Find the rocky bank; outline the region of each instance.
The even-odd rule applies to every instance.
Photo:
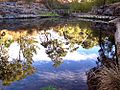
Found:
[[[91,14],[101,15],[114,16],[120,16],[120,2],[112,4],[109,5],[106,5],[98,7],[94,7],[91,12],[93,13]]]
[[[27,4],[29,3],[15,2],[0,2],[0,17],[1,19],[6,18],[30,18],[37,17],[43,14],[44,13],[50,12],[43,4],[37,3],[31,3]]]

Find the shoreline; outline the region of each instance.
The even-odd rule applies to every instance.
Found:
[[[54,10],[52,11],[47,8],[46,7],[44,4],[40,3],[34,3],[28,4],[30,3],[14,2],[1,2],[0,5],[0,20],[3,19],[23,19],[38,18],[49,18],[53,17],[51,18],[58,17],[67,17],[80,18],[91,19],[106,20],[112,20],[116,18],[120,18],[120,12],[118,11],[120,3],[112,4],[113,5],[104,6],[104,9],[103,6],[102,6],[98,8],[94,9],[87,13],[73,13],[75,12],[67,13],[63,10],[65,9],[57,9],[56,11]],[[114,12],[113,8],[117,8],[116,9]],[[103,14],[100,13],[103,12]],[[68,10],[69,12],[69,9]]]

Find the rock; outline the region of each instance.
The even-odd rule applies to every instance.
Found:
[[[7,18],[12,19],[16,17],[13,15],[7,15],[2,18]]]
[[[1,20],[3,18],[1,14],[0,17]]]
[[[120,16],[120,6],[116,8],[114,13],[115,13],[116,16]]]
[[[112,10],[109,8],[107,9],[102,13],[105,15],[112,16],[114,14],[114,10]]]
[[[91,12],[94,14],[98,15],[102,15],[113,16],[120,16],[120,2],[118,3],[112,4],[98,7],[97,8],[93,8]]]

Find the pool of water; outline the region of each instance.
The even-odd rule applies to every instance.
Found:
[[[53,19],[48,19],[34,20],[30,19],[32,20],[15,20],[1,21],[0,24],[1,25],[0,30],[1,28],[0,35],[0,68],[0,90],[41,90],[45,87],[49,87],[50,86],[54,87],[58,90],[86,90],[88,89],[87,84],[87,79],[86,72],[98,65],[96,65],[98,58],[100,58],[103,52],[106,57],[111,58],[113,57],[115,53],[114,30],[115,28],[109,24],[95,23],[88,22],[67,20]],[[107,31],[112,30],[109,32]]]

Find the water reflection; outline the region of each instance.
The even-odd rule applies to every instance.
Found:
[[[40,33],[40,38],[41,44],[45,49],[45,51],[49,58],[51,58],[51,59],[54,63],[54,65],[52,66],[58,67],[62,62],[62,57],[65,57],[67,53],[67,49],[63,47],[64,42],[61,42],[63,41],[56,38],[55,39],[52,35],[52,33],[44,31],[43,33]]]
[[[1,27],[3,28],[7,28],[10,30],[1,30],[0,33],[0,67],[0,80],[2,80],[3,85],[9,85],[11,86],[8,86],[6,90],[11,90],[12,86],[16,90],[20,87],[22,88],[20,90],[26,89],[23,86],[23,84],[30,88],[28,88],[28,90],[32,90],[34,88],[37,90],[42,87],[51,84],[59,87],[63,87],[63,90],[66,90],[69,86],[69,90],[87,90],[86,79],[85,71],[95,66],[95,62],[97,60],[101,62],[103,58],[104,55],[105,58],[109,58],[111,59],[116,58],[115,54],[115,50],[114,35],[109,33],[106,33],[106,31],[103,31],[105,27],[95,27],[99,23],[81,22],[67,22],[52,20],[54,21],[48,20],[43,20],[43,22],[37,21],[38,22],[26,21],[22,20],[24,21],[19,21],[19,25],[16,24],[17,21],[10,23],[15,26],[13,28],[17,30],[10,29],[9,22],[10,21],[6,22],[5,27]],[[110,27],[111,26],[107,25],[108,26],[106,30],[108,29],[108,31]],[[31,81],[35,83],[31,86]],[[52,63],[54,67],[58,67],[56,68],[51,67]],[[65,87],[64,84],[68,82],[69,82]],[[26,77],[30,75],[32,75],[30,77],[26,78]],[[41,86],[37,84],[38,83],[42,84],[41,85]],[[14,86],[19,85],[20,85],[20,86],[16,87]],[[27,22],[24,24],[23,26],[23,22]],[[10,85],[14,81],[13,85]],[[100,62],[96,62],[98,65],[99,63]],[[18,82],[17,83],[18,80],[22,80]],[[82,89],[83,85],[85,87]],[[24,83],[27,82],[27,85]],[[21,86],[21,83],[23,83],[22,86]],[[84,60],[83,62],[80,60]],[[40,61],[44,61],[44,63],[42,62]],[[44,81],[49,80],[46,82]],[[47,26],[46,24],[47,21]]]
[[[36,43],[33,39],[26,37],[20,35],[20,37],[15,39],[8,37],[6,37],[6,33],[4,30],[2,33],[1,31],[0,39],[1,43],[0,41],[0,70],[1,68],[0,73],[0,78],[3,82],[3,85],[8,85],[15,81],[20,80],[26,77],[27,76],[32,74],[35,70],[33,66],[32,65],[32,61],[33,53],[36,53],[36,46],[33,44]],[[19,57],[17,58],[11,58],[9,55],[9,48],[12,43],[15,43],[13,42],[17,42],[19,46],[20,50],[19,48]],[[21,56],[22,55],[24,59],[22,61]]]
[[[107,67],[112,66],[108,64],[110,64],[110,62],[117,64],[116,65],[118,64],[116,53],[117,52],[116,49],[115,40],[114,33],[115,35],[115,30],[116,30],[114,26],[109,26],[108,28],[108,25],[104,25],[103,24],[103,28],[102,26],[98,28],[97,28],[99,32],[99,36],[98,34],[99,38],[99,46],[100,48],[98,52],[99,52],[99,57],[97,58],[98,60],[97,65],[100,61],[101,65],[109,66]],[[107,36],[104,36],[105,32],[107,33]],[[102,31],[102,30],[107,30],[103,32]],[[111,32],[108,32],[109,29]],[[104,27],[106,26],[107,28]]]

